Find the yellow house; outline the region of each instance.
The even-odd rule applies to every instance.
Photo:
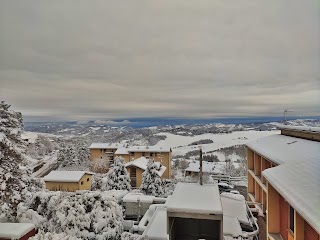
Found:
[[[320,132],[320,128],[280,126],[281,134],[277,134],[256,140],[247,144],[248,192],[248,200],[255,203],[257,207],[267,214],[267,235],[269,240],[277,239],[290,240],[320,240],[319,236],[320,228],[320,189],[319,185],[320,181],[320,144],[319,140]]]
[[[140,187],[142,182],[142,173],[147,169],[147,165],[149,161],[150,160],[144,157],[139,157],[141,158],[136,159],[125,164],[125,168],[126,167],[128,171],[130,176],[131,182],[132,187]],[[165,170],[166,172],[166,167],[159,162],[155,162],[157,165],[158,163],[159,170],[155,172],[162,178],[165,178],[163,177]]]
[[[42,179],[45,181],[46,189],[47,189],[51,191],[65,191],[74,192],[77,190],[91,190],[92,180],[92,176],[94,173],[83,171],[52,171]]]
[[[159,162],[167,168],[163,174],[163,178],[167,179],[171,178],[171,171],[172,151],[170,147],[152,146],[130,146],[126,144],[114,143],[92,143],[89,148],[90,150],[91,160],[104,157],[102,156],[108,156],[111,161],[112,165],[114,157],[122,157],[126,163],[132,161],[141,157],[145,157],[147,160],[152,158],[155,162]]]

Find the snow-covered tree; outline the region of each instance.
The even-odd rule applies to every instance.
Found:
[[[150,160],[147,166],[147,168],[142,175],[142,180],[141,189],[145,194],[157,196],[163,196],[164,194],[164,190],[161,178],[160,177],[157,172],[158,171],[160,170],[161,166],[162,165],[158,162],[156,163],[152,160]]]
[[[14,149],[14,148],[7,139],[3,135],[3,139],[0,142],[0,190],[0,203],[2,212],[6,215],[7,218],[14,220],[16,216],[16,210],[19,203],[25,199],[25,194],[27,190],[27,177],[26,179],[27,172],[24,165],[22,155]]]
[[[2,101],[0,104],[0,191],[0,215],[4,213],[9,220],[14,220],[16,216],[16,210],[19,203],[25,199],[25,193],[27,192],[29,168],[28,168],[25,160],[22,154],[23,150],[23,142],[21,139],[22,118],[21,114],[10,110],[10,106]]]
[[[79,238],[68,235],[64,233],[57,234],[47,233],[41,231],[38,233],[33,237],[29,238],[29,240],[82,240]]]
[[[79,143],[77,144],[76,145],[76,154],[78,159],[80,163],[83,163],[89,161],[90,156],[90,152],[88,147],[83,143]]]
[[[129,174],[123,163],[124,159],[120,157],[116,157],[114,161],[114,164],[107,174],[108,182],[107,190],[126,190],[130,191],[131,190],[131,186],[130,182],[131,182]]]
[[[146,240],[150,239],[148,237],[136,234],[134,234],[127,232],[123,232],[121,236],[121,240]]]
[[[108,172],[109,170],[110,165],[110,161],[109,157],[105,155],[106,156],[104,156],[100,158],[94,159],[94,160],[90,162],[90,169],[95,172],[103,174]]]
[[[58,169],[61,170],[88,170],[89,168],[89,151],[87,147],[82,143],[80,142],[72,144],[66,145],[62,145],[62,146],[58,153],[58,157],[57,159],[59,167]]]
[[[92,188],[91,186],[92,191],[107,191],[108,181],[107,174],[102,174],[96,173],[98,174],[93,175],[92,182]]]
[[[3,101],[1,101],[0,104],[0,133],[3,133],[10,141],[16,143],[16,144],[20,144],[22,143],[21,136],[21,132],[23,127],[23,123],[22,114],[9,109],[10,107],[11,106]]]
[[[39,156],[41,157],[47,154],[49,154],[54,150],[54,146],[50,140],[46,137],[41,135],[39,135],[36,140],[34,144],[34,147]]]
[[[119,239],[123,231],[123,215],[122,208],[117,202],[115,197],[98,192],[93,192],[83,191],[85,192],[73,193],[51,192],[41,192],[34,194],[34,197],[27,202],[29,203],[20,204],[18,214],[20,222],[34,222],[40,230],[53,233],[65,233],[71,236],[89,240],[102,239]]]
[[[71,166],[69,165],[77,164],[76,159],[76,154],[73,147],[71,146],[61,146],[63,147],[59,150],[57,158],[57,162],[59,166],[59,168],[64,167]]]

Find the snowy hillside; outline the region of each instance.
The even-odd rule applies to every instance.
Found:
[[[281,133],[277,129],[272,131],[244,131],[228,133],[220,134],[205,134],[193,136],[186,136],[176,135],[169,133],[159,133],[158,135],[166,136],[166,140],[161,140],[155,145],[160,146],[172,146],[173,155],[184,155],[189,152],[195,150],[199,149],[200,145],[202,147],[204,154],[209,151],[213,151],[222,148],[238,145],[246,144],[247,142],[255,140],[259,138],[271,135]],[[196,141],[202,140],[209,139],[213,141],[213,143],[197,145],[198,146],[190,145],[190,144]]]

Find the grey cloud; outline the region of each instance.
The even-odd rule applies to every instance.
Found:
[[[4,0],[0,4],[0,96],[29,118],[70,119],[86,120],[91,119],[142,117],[204,117],[225,116],[280,115],[283,108],[292,108],[297,115],[320,115],[320,25],[320,4],[318,0],[253,1],[249,0],[231,1],[213,0],[192,1],[97,1],[26,1]]]

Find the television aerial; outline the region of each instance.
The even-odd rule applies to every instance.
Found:
[[[286,119],[288,111],[289,112],[294,112],[291,110],[285,109],[283,112],[284,119],[284,123],[285,125],[287,123],[287,119]]]

